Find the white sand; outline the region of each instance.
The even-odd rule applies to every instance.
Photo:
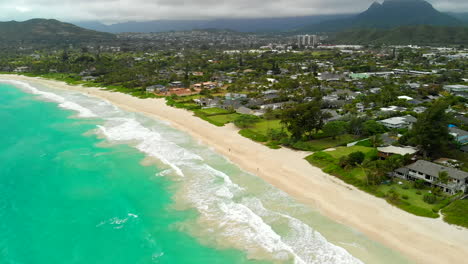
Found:
[[[14,75],[0,75],[0,78],[28,81],[56,88],[78,91],[107,100],[127,110],[144,113],[149,116],[168,121],[176,128],[187,132],[204,143],[215,148],[217,152],[227,157],[243,169],[257,175],[278,188],[286,192],[299,201],[319,210],[323,214],[341,223],[352,227],[362,232],[369,237],[400,252],[418,263],[454,263],[468,263],[468,229],[461,228],[447,224],[440,219],[432,219],[415,216],[392,206],[382,199],[374,197],[322,172],[319,168],[311,166],[304,158],[308,153],[285,149],[273,150],[240,136],[234,126],[216,127],[194,116],[191,112],[166,106],[164,99],[139,99],[126,94],[111,92],[93,88],[67,85],[61,82]]]

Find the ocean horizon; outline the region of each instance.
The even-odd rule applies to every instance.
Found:
[[[252,174],[244,171],[208,146],[202,144],[186,133],[176,129],[166,122],[124,110],[104,100],[73,91],[59,90],[32,83],[0,79],[0,109],[2,141],[0,148],[0,215],[3,220],[0,226],[0,263],[211,263],[411,263],[392,249],[370,239],[358,231],[327,218],[314,209],[297,202],[285,193]]]

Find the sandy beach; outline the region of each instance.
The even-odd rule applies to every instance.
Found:
[[[239,135],[236,128],[231,124],[224,127],[216,127],[203,120],[196,117],[188,111],[167,106],[164,99],[141,99],[125,94],[107,91],[96,88],[92,88],[77,86],[71,86],[61,82],[14,75],[0,75],[2,79],[26,81],[60,89],[74,90],[104,99],[126,110],[137,112],[162,120],[168,121],[174,127],[186,132],[203,143],[210,146],[243,169],[262,178],[266,181],[289,194],[300,202],[319,210],[323,214],[338,222],[351,227],[363,233],[367,236],[383,244],[400,252],[417,263],[466,263],[466,254],[468,250],[468,229],[450,225],[439,219],[432,219],[415,216],[390,205],[384,200],[370,195],[342,182],[338,179],[324,173],[318,168],[312,166],[303,158],[310,153],[301,152],[283,148],[278,150],[273,150]]]

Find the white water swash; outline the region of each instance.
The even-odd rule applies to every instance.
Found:
[[[217,248],[233,248],[245,251],[250,258],[273,261],[279,263],[408,263],[401,256],[352,229],[334,222],[308,207],[296,202],[283,192],[266,183],[262,179],[243,171],[213,150],[199,143],[184,132],[174,129],[168,123],[152,119],[139,114],[124,111],[108,102],[78,92],[59,90],[19,81],[6,81],[28,92],[39,95],[43,99],[58,103],[59,107],[72,110],[77,112],[76,118],[99,118],[100,123],[93,132],[104,138],[108,144],[128,144],[136,148],[157,163],[158,167],[167,169],[155,176],[168,177],[177,182],[174,197],[174,209],[181,210],[195,209],[198,217],[181,224],[180,228],[196,237],[204,243]]]

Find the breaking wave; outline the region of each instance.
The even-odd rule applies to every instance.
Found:
[[[40,90],[27,83],[0,79],[1,82],[7,82],[47,99],[58,103],[60,107],[78,112],[78,118],[98,117],[103,120],[103,124],[98,125],[96,131],[111,143],[130,144],[148,156],[153,157],[170,167],[160,172],[159,176],[176,178],[179,184],[174,197],[176,207],[184,209],[194,208],[198,213],[196,221],[188,231],[203,240],[208,237],[217,246],[224,248],[235,248],[245,251],[250,258],[270,260],[276,262],[308,263],[318,264],[363,263],[344,249],[329,242],[318,232],[302,221],[278,210],[271,209],[265,205],[284,202],[284,193],[273,188],[257,178],[238,169],[234,171],[225,159],[219,158],[216,153],[192,140],[188,140],[185,134],[169,127],[165,123],[152,120],[142,116],[122,111],[110,103],[71,92],[63,96]],[[135,215],[130,214],[124,218],[114,218],[100,223],[114,225],[119,228]],[[268,199],[259,199],[258,190],[269,193]],[[254,192],[251,186],[258,188]],[[220,167],[226,166],[225,170]]]
[[[72,110],[78,112],[78,117],[84,118],[88,118],[97,117],[97,115],[93,113],[90,109],[84,107],[74,102],[66,100],[65,98],[54,93],[42,91],[31,85],[25,82],[13,80],[8,80],[0,79],[0,82],[4,83],[8,83],[25,90],[30,93],[38,95],[45,99],[58,103],[61,108]]]

